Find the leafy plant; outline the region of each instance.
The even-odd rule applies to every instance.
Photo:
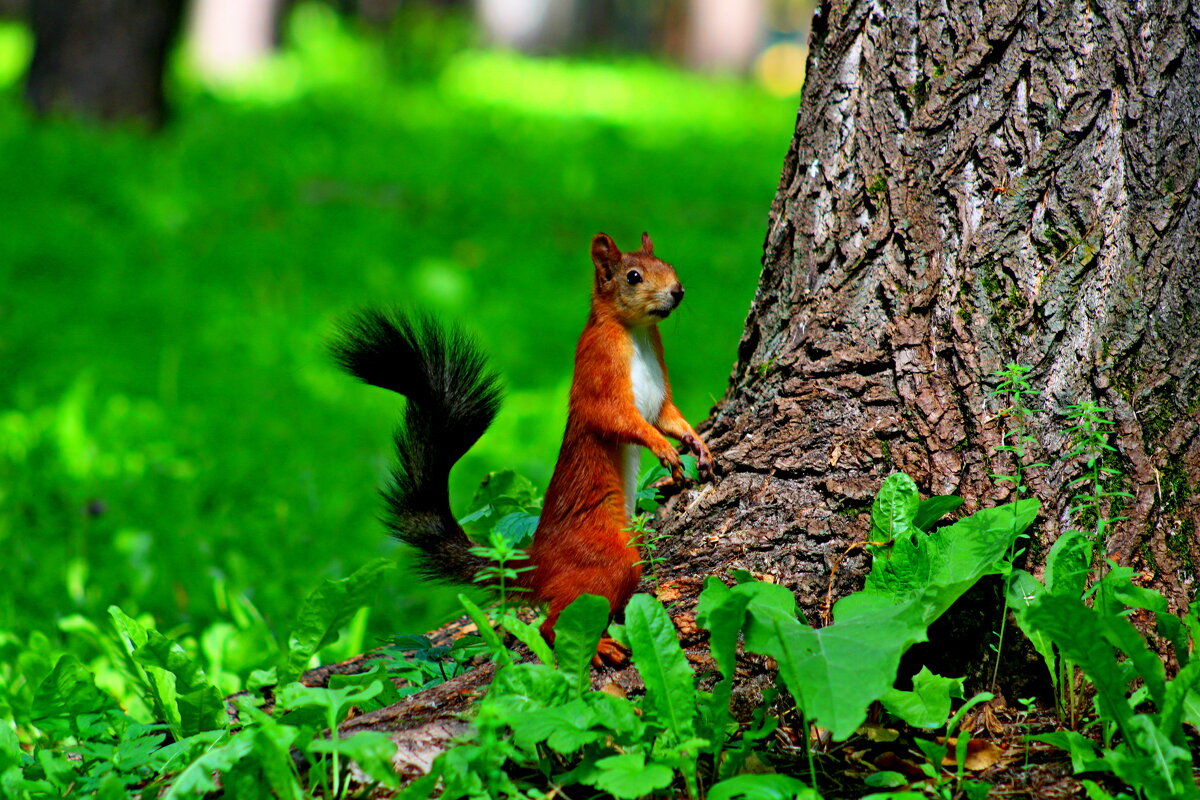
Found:
[[[758,796],[793,797],[782,790],[802,787],[801,783],[778,776],[742,776],[728,786],[718,781],[728,768],[718,756],[736,728],[727,712],[732,668],[711,695],[695,688],[695,676],[679,645],[673,624],[660,603],[646,595],[635,595],[627,608],[625,630],[634,662],[646,686],[643,703],[590,689],[591,661],[609,613],[606,599],[585,594],[564,610],[557,624],[554,659],[535,664],[515,664],[510,656],[497,658],[502,666],[478,710],[471,738],[438,757],[431,773],[408,788],[403,797],[427,796],[439,784],[444,797],[525,795],[530,787],[513,776],[523,771],[540,776],[553,787],[588,786],[619,798],[634,798],[666,788],[679,780],[693,797],[708,789],[711,797]],[[759,739],[775,726],[773,721],[762,731],[749,731],[750,742]],[[727,647],[722,650],[722,662],[733,655]]]
[[[1027,572],[1015,569],[1006,581],[1006,606],[1014,611],[1019,623],[1048,667],[1054,687],[1056,708],[1060,717],[1072,730],[1078,726],[1081,710],[1077,705],[1076,669],[1069,658],[1064,657],[1049,636],[1025,620],[1025,611],[1035,599],[1052,594],[1067,603],[1084,597],[1093,560],[1098,549],[1103,553],[1103,543],[1109,525],[1122,517],[1105,517],[1105,507],[1115,499],[1132,497],[1128,493],[1108,490],[1107,480],[1120,475],[1120,471],[1102,466],[1104,455],[1115,450],[1107,442],[1109,421],[1103,417],[1109,410],[1090,401],[1068,407],[1068,418],[1075,422],[1067,431],[1074,448],[1062,458],[1084,457],[1088,473],[1068,484],[1068,488],[1089,487],[1076,493],[1068,513],[1091,518],[1094,526],[1091,533],[1071,528],[1058,537],[1047,556],[1044,585]],[[1097,591],[1103,593],[1108,585],[1102,582]]]
[[[1002,369],[991,374],[999,379],[999,383],[989,394],[1005,399],[1009,404],[998,412],[1013,421],[1013,429],[1003,431],[1001,444],[995,450],[1013,454],[1014,473],[1010,475],[994,474],[990,476],[1002,482],[1010,482],[1017,497],[1021,499],[1028,491],[1023,478],[1025,471],[1032,468],[1049,466],[1045,463],[1026,463],[1027,448],[1037,440],[1028,431],[1028,421],[1033,412],[1028,406],[1025,399],[1026,395],[1036,395],[1041,393],[1034,389],[1026,377],[1032,368],[1028,366],[1011,362]],[[991,686],[996,687],[1009,611],[1009,596],[1005,593],[996,642],[992,647],[995,654],[991,682]],[[1023,552],[1018,545],[1023,536],[1018,536],[1010,547],[1006,560],[1010,566]],[[1006,582],[1008,570],[1004,573]]]
[[[712,623],[714,606],[731,606],[720,618],[721,625],[739,627],[745,617],[745,649],[775,658],[780,678],[809,718],[828,728],[837,741],[849,737],[866,717],[867,706],[891,691],[901,655],[913,644],[925,639],[927,627],[983,575],[1002,573],[1008,547],[1035,519],[1039,505],[1036,500],[1025,500],[976,513],[928,534],[916,525],[920,503],[915,484],[902,472],[885,479],[871,513],[875,536],[892,537],[890,545],[873,547],[874,560],[863,590],[840,599],[833,609],[833,624],[814,630],[797,618],[794,596],[784,586],[745,582],[729,589],[712,577],[706,583],[698,616]]]
[[[510,566],[511,562],[527,562],[528,556],[526,552],[512,545],[500,528],[506,518],[500,519],[489,535],[489,544],[471,547],[468,551],[477,556],[490,560],[493,563],[478,570],[473,579],[475,582],[494,587],[498,591],[501,613],[507,612],[510,598],[508,593],[526,591],[523,587],[511,585],[523,573],[534,569],[532,565],[518,567]]]
[[[652,516],[648,513],[640,513],[633,516],[629,530],[631,537],[630,542],[641,549],[642,557],[639,562],[645,569],[646,574],[651,578],[655,577],[657,566],[664,560],[656,555],[658,542],[667,537],[663,534],[657,534],[655,529],[651,526]]]
[[[391,660],[380,663],[386,666],[389,674],[407,681],[415,687],[405,693],[414,692],[451,679],[465,671],[467,663],[487,649],[480,637],[462,637],[449,644],[435,646],[426,635],[402,635],[393,637],[388,644],[379,651],[381,655],[391,656]]]
[[[1094,520],[1090,536],[1094,547],[1102,550],[1110,524],[1125,518],[1120,516],[1107,517],[1113,503],[1117,498],[1128,499],[1134,497],[1130,493],[1112,490],[1108,484],[1122,474],[1120,470],[1104,466],[1104,459],[1108,454],[1118,452],[1107,442],[1113,421],[1105,418],[1112,410],[1090,401],[1081,403],[1067,406],[1067,417],[1073,423],[1065,430],[1075,446],[1064,458],[1083,457],[1087,473],[1068,484],[1068,488],[1077,490],[1068,513]],[[1105,566],[1102,559],[1101,571]]]
[[[639,472],[636,484],[636,500],[635,511],[643,513],[650,513],[655,511],[661,503],[663,499],[657,484],[661,481],[670,477],[670,470],[656,462]],[[698,463],[695,457],[689,454],[681,454],[680,459],[686,480],[695,483],[699,481]]]
[[[337,637],[342,628],[368,601],[377,588],[379,579],[387,571],[395,568],[395,563],[387,559],[376,559],[364,565],[346,578],[335,580],[326,579],[306,596],[300,607],[285,649],[281,651],[279,667],[257,676],[258,686],[272,683],[287,684],[308,668],[314,655]]]
[[[70,653],[59,656],[51,668],[36,648],[23,660],[21,679],[31,686],[27,692],[8,687],[9,707],[19,728],[0,722],[0,786],[5,797],[24,798],[73,795],[120,798],[136,790],[174,797],[202,796],[215,788],[211,773],[223,773],[222,786],[230,796],[304,797],[313,781],[325,796],[343,796],[346,759],[354,759],[371,777],[394,786],[398,782],[390,766],[391,746],[384,737],[325,740],[320,731],[334,728],[351,704],[366,705],[377,696],[397,693],[380,666],[371,674],[345,679],[346,686],[319,689],[290,684],[278,689],[275,716],[266,715],[254,705],[262,701],[245,694],[238,700],[241,730],[234,734],[223,695],[202,666],[195,649],[155,629],[147,618],[136,619],[113,606],[111,633],[80,620],[70,620],[70,628],[105,653],[105,686],[116,680],[140,693],[139,721],[121,709],[116,700],[99,686],[97,676]],[[392,564],[382,560],[366,565],[349,577],[319,585],[303,602],[286,649],[279,649],[276,665],[259,679],[274,680],[277,675],[296,674],[358,614],[378,576]],[[317,767],[303,776],[291,758],[293,745],[310,756]]]
[[[493,537],[498,536],[511,548],[522,548],[530,543],[539,520],[542,498],[536,486],[525,477],[509,469],[487,473],[476,492],[471,504],[476,510],[458,520],[475,539],[486,539],[494,547]]]
[[[1036,595],[1023,616],[1025,626],[1049,639],[1064,656],[1081,669],[1096,689],[1095,707],[1104,725],[1104,748],[1078,732],[1067,730],[1030,737],[1068,750],[1076,772],[1109,771],[1129,784],[1137,796],[1152,800],[1200,797],[1192,772],[1192,759],[1183,723],[1195,705],[1200,687],[1200,660],[1194,659],[1189,643],[1200,629],[1200,603],[1194,603],[1188,610],[1190,637],[1183,623],[1170,612],[1162,595],[1131,583],[1132,569],[1114,566],[1095,589],[1091,608],[1078,595],[1048,591]],[[1163,663],[1125,616],[1130,608],[1153,611],[1159,632],[1171,644],[1181,669],[1174,679],[1166,680]],[[1115,733],[1120,740],[1111,747]],[[1147,703],[1155,710],[1142,710]]]
[[[397,788],[400,782],[390,764],[394,746],[384,734],[367,731],[343,740],[337,737],[337,726],[351,707],[364,703],[382,690],[380,681],[368,685],[329,689],[290,684],[277,693],[275,714],[267,714],[257,707],[261,701],[244,695],[236,700],[241,729],[205,750],[177,775],[164,798],[202,798],[218,788],[214,775],[220,775],[220,787],[228,797],[308,797],[307,784],[320,789],[322,796],[334,798],[345,797],[347,759],[352,759],[371,778],[387,786]],[[293,747],[310,757],[313,766],[307,776],[303,775],[291,752]]]

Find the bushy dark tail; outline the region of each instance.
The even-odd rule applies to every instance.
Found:
[[[364,310],[346,321],[330,348],[335,359],[347,372],[367,383],[399,393],[408,399],[403,424],[394,435],[398,458],[389,484],[383,491],[387,506],[385,521],[392,535],[418,550],[418,570],[429,579],[468,583],[487,562],[467,551],[472,544],[450,510],[448,484],[450,469],[485,432],[498,411],[501,395],[498,376],[486,368],[484,356],[472,340],[459,331],[445,329],[429,318],[411,318],[397,311]]]

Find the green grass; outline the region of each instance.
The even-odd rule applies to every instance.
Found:
[[[323,577],[342,577],[378,554],[403,556],[381,531],[376,490],[386,472],[399,403],[386,393],[355,384],[332,368],[323,346],[338,316],[365,303],[403,303],[474,330],[507,380],[508,397],[497,423],[454,473],[455,510],[466,513],[473,487],[488,470],[512,466],[543,485],[551,472],[562,432],[574,344],[588,309],[590,236],[602,229],[631,249],[648,229],[660,255],[674,263],[689,291],[682,309],[662,326],[678,405],[697,423],[722,393],[757,277],[767,212],[794,120],[794,101],[771,98],[749,85],[700,79],[655,64],[540,61],[470,50],[443,54],[423,77],[398,77],[394,39],[360,37],[317,8],[302,8],[294,18],[291,49],[252,80],[215,90],[176,70],[173,123],[160,136],[28,118],[18,90],[29,37],[11,24],[0,29],[0,597],[0,640],[26,643],[35,632],[88,655],[86,643],[61,632],[60,620],[75,613],[100,621],[108,604],[154,617],[162,630],[195,635],[236,615],[227,598],[244,595],[276,631],[285,631],[301,597]],[[456,608],[452,592],[421,586],[402,571],[393,573],[370,618],[367,637],[427,629]]]

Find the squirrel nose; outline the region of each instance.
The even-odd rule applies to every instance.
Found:
[[[671,294],[677,306],[681,301],[684,294],[684,289],[681,284],[676,284],[671,290]]]

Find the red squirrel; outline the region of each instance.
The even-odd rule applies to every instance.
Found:
[[[677,308],[685,294],[673,267],[655,256],[649,234],[643,234],[641,250],[622,253],[607,234],[595,235],[590,248],[595,274],[589,317],[578,342],[565,435],[529,553],[529,567],[518,580],[534,602],[548,605],[542,633],[550,642],[559,613],[583,593],[607,597],[612,615],[622,612],[641,577],[640,552],[630,533],[640,449],[646,446],[679,483],[684,477],[679,455],[666,437],[675,438],[696,455],[702,479],[713,476],[712,453],[673,403],[657,324]],[[386,522],[393,536],[417,548],[418,568],[427,578],[468,584],[486,562],[468,551],[472,544],[451,512],[447,485],[450,468],[477,441],[499,410],[500,391],[496,375],[486,370],[483,356],[470,340],[427,319],[415,320],[400,314],[370,310],[350,319],[330,348],[343,369],[367,383],[406,395],[405,425],[396,433],[397,463],[384,494],[388,510]],[[614,641],[602,640],[598,656],[617,661],[623,655]]]

